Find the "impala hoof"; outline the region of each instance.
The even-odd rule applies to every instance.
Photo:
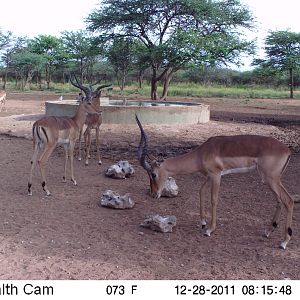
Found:
[[[210,237],[212,232],[212,231],[208,229],[208,230],[205,231],[204,236]]]
[[[279,247],[280,249],[285,250],[286,249],[287,243],[286,242],[282,242]]]
[[[100,159],[98,162],[99,165],[102,165],[102,161]]]
[[[270,234],[270,231],[269,233],[266,229],[263,235],[265,238],[269,238]]]
[[[80,157],[78,157],[78,161],[81,161],[83,159]]]
[[[205,228],[207,224],[205,220],[203,220],[202,219],[201,224],[203,230]]]

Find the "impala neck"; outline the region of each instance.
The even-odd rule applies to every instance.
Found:
[[[196,151],[192,151],[192,152],[166,159],[162,164],[161,167],[164,167],[169,176],[175,175],[178,174],[191,174],[199,171],[201,167],[200,165],[201,163]]]
[[[76,113],[72,118],[78,127],[78,128],[82,128],[85,122],[87,114],[81,103],[77,109]]]
[[[100,99],[98,98],[96,98],[92,100],[92,104],[97,108],[99,109],[100,107]]]

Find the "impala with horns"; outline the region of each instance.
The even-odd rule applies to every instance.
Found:
[[[98,164],[101,165],[102,163],[100,157],[99,141],[100,133],[100,126],[102,123],[102,116],[101,114],[95,115],[97,114],[88,114],[85,123],[86,129],[85,127],[84,133],[85,155],[85,165],[88,165],[90,156],[91,140],[91,132],[94,128],[96,132],[96,148]],[[99,86],[94,92],[92,87],[100,82],[98,80],[98,82],[94,84],[89,86],[89,88],[92,94],[92,97],[91,101],[94,106],[100,111],[100,100],[102,89],[108,87],[113,86],[110,84],[106,84]],[[80,160],[81,162],[82,156],[82,152],[81,139],[83,128],[80,130],[79,139],[79,153],[78,160]]]
[[[1,91],[0,92],[0,112],[1,112],[3,107],[5,106],[6,98],[6,92],[7,91],[3,90]]]
[[[200,172],[207,177],[200,189],[200,220],[203,228],[206,227],[206,223],[203,206],[204,192],[204,188],[209,182],[211,189],[211,221],[209,226],[205,232],[205,236],[209,236],[216,230],[216,210],[218,201],[221,178],[224,175],[232,173],[243,173],[256,169],[264,182],[266,182],[275,195],[277,201],[277,205],[275,213],[265,234],[267,238],[277,226],[282,207],[284,206],[287,212],[286,219],[284,241],[280,244],[280,248],[285,249],[292,235],[292,221],[294,201],[281,182],[282,175],[285,170],[290,159],[291,153],[288,147],[274,138],[256,135],[218,136],[212,137],[189,153],[166,159],[160,162],[155,159],[150,157],[148,153],[148,138],[137,116],[135,117],[141,133],[141,137],[138,152],[138,158],[142,167],[147,171],[150,181],[150,189],[151,195],[155,198],[159,198],[167,178],[177,174],[188,174]]]
[[[80,104],[74,116],[72,117],[63,117],[47,116],[40,119],[33,124],[33,145],[34,151],[31,163],[31,168],[28,186],[28,194],[32,196],[32,181],[34,168],[37,162],[40,169],[42,180],[42,187],[48,196],[51,194],[46,184],[45,165],[55,148],[57,144],[62,144],[65,151],[65,157],[63,181],[66,182],[67,174],[67,163],[70,154],[70,164],[71,180],[75,186],[77,183],[74,176],[73,160],[75,143],[79,136],[79,133],[83,126],[87,115],[89,113],[98,115],[99,113],[96,107],[91,102],[92,94],[90,89],[80,84],[75,77],[76,83],[70,78],[72,85],[82,90],[85,95],[85,99]],[[42,149],[42,153],[38,159],[39,150]]]

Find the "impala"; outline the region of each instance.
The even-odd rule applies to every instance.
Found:
[[[5,106],[6,98],[6,91],[2,90],[1,92],[0,90],[0,112],[1,112],[3,107]]]
[[[216,211],[218,200],[221,178],[224,175],[232,173],[243,173],[256,169],[264,182],[266,182],[275,195],[277,200],[277,207],[273,218],[265,235],[269,237],[272,231],[278,226],[278,222],[283,205],[286,209],[287,213],[286,220],[284,241],[280,244],[280,248],[285,249],[292,235],[292,220],[294,201],[281,182],[282,175],[285,170],[290,159],[291,153],[288,147],[274,138],[256,135],[218,136],[212,137],[189,153],[166,159],[161,162],[149,156],[148,151],[148,138],[137,116],[135,117],[141,133],[141,137],[138,150],[138,158],[142,167],[147,171],[150,181],[150,192],[153,197],[158,199],[161,195],[166,179],[170,176],[178,174],[188,174],[200,172],[207,177],[200,189],[200,220],[203,228],[206,227],[203,205],[204,191],[205,186],[210,182],[211,192],[211,220],[210,225],[205,232],[205,236],[209,236],[216,230]]]
[[[101,113],[97,115],[95,114],[88,114],[85,122],[86,128],[84,132],[85,150],[85,165],[88,165],[90,156],[91,140],[91,133],[92,129],[95,129],[96,133],[96,147],[98,164],[101,165],[102,163],[100,157],[99,141],[100,131],[100,126],[102,123],[102,117]],[[112,85],[110,84],[100,85],[95,91],[92,91],[92,86],[91,84],[90,88],[92,95],[91,103],[100,111],[100,104],[101,90],[106,87],[110,87]],[[80,130],[79,137],[79,153],[78,160],[80,160],[81,162],[82,156],[81,139],[83,128]]]
[[[35,165],[38,163],[40,169],[42,180],[42,187],[48,196],[51,194],[46,184],[45,165],[55,148],[57,144],[62,144],[65,151],[65,157],[63,181],[66,182],[67,174],[67,167],[68,157],[70,154],[70,162],[71,180],[75,186],[77,183],[74,176],[73,160],[75,143],[84,124],[87,114],[90,113],[98,114],[97,108],[91,103],[91,97],[92,97],[90,89],[84,86],[80,85],[76,79],[77,84],[70,79],[70,81],[73,85],[81,89],[85,94],[85,100],[81,102],[74,116],[72,117],[64,117],[46,116],[40,119],[33,124],[32,133],[33,131],[33,146],[34,150],[31,162],[31,168],[28,186],[28,194],[32,196],[32,178]],[[42,155],[38,158],[39,150],[43,148]]]

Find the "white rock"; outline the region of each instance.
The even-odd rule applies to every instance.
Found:
[[[131,198],[129,194],[125,194],[124,196],[120,196],[117,192],[110,190],[106,190],[102,195],[100,202],[101,207],[102,206],[105,206],[110,208],[121,209],[133,208],[133,207],[135,204],[133,200]]]
[[[114,164],[108,168],[105,174],[106,174],[106,176],[116,179],[124,179],[129,177],[135,173],[135,171],[131,164],[127,161],[122,161],[122,160]]]
[[[161,216],[157,214],[158,215],[155,215],[147,216],[143,223],[140,225],[143,227],[149,228],[155,231],[164,232],[164,233],[168,232],[172,232],[173,227],[176,225],[176,217],[174,216]]]
[[[166,197],[176,197],[178,194],[178,187],[174,178],[172,177],[168,177],[168,178],[163,189],[161,196]]]

